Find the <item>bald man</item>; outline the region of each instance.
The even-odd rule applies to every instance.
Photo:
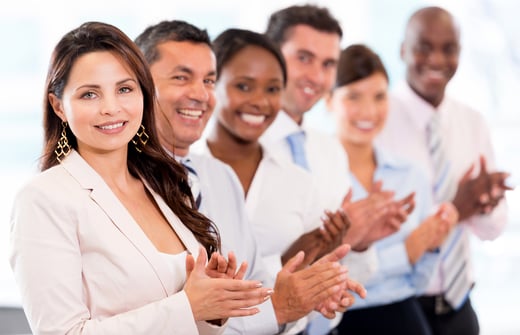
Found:
[[[406,80],[395,88],[391,96],[391,106],[386,127],[379,139],[379,144],[422,165],[430,180],[434,197],[437,202],[451,201],[459,212],[459,221],[440,249],[441,260],[426,291],[420,300],[433,334],[473,335],[480,333],[477,317],[471,305],[469,295],[474,282],[471,269],[469,238],[472,233],[482,240],[492,240],[500,235],[507,221],[504,194],[509,188],[504,183],[509,174],[501,172],[488,172],[494,169],[494,156],[488,128],[480,114],[469,107],[449,97],[446,93],[446,86],[455,74],[458,66],[460,50],[460,30],[454,18],[447,10],[437,7],[425,7],[413,13],[406,25],[405,35],[401,47],[401,58],[406,66]]]

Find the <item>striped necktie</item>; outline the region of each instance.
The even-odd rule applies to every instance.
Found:
[[[445,300],[456,310],[459,309],[466,300],[473,285],[473,283],[469,275],[469,260],[466,256],[468,252],[466,242],[464,240],[464,228],[459,225],[454,229],[441,249],[441,257],[440,272],[442,280],[442,286]]]
[[[436,202],[439,203],[446,201],[450,201],[454,195],[456,183],[453,182],[450,172],[450,160],[447,155],[443,141],[442,136],[439,112],[436,111],[427,127],[427,142],[434,173],[434,178],[433,191]]]
[[[286,140],[289,144],[293,161],[295,164],[300,166],[307,170],[309,170],[308,162],[307,162],[305,150],[304,146],[305,140],[305,134],[303,130],[299,131],[291,134],[286,137]]]
[[[199,209],[201,204],[202,196],[201,197],[200,181],[198,176],[195,170],[191,165],[191,160],[188,158],[180,160],[183,166],[184,166],[188,173],[188,181],[193,197],[195,200],[196,209]]]
[[[441,256],[440,272],[444,297],[454,309],[458,309],[465,301],[472,286],[469,276],[465,245],[463,227],[457,225],[454,230],[450,233],[441,250]],[[442,136],[439,112],[435,112],[427,128],[428,144],[429,151],[434,173],[434,178],[433,191],[436,202],[439,203],[452,200],[455,194],[457,184],[450,172],[450,161],[446,151]]]

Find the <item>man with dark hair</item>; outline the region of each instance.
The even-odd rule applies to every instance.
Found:
[[[285,58],[290,73],[288,82],[282,98],[283,111],[288,114],[296,123],[301,124],[303,120],[303,114],[312,108],[332,86],[335,76],[337,63],[339,55],[342,32],[339,22],[332,17],[327,9],[309,5],[288,7],[272,14],[269,20],[265,34],[279,46]]]
[[[290,323],[303,317],[313,310],[323,307],[329,312],[338,309],[344,310],[347,306],[337,306],[323,305],[335,290],[345,285],[359,294],[364,295],[364,288],[348,280],[342,280],[346,269],[334,264],[348,252],[348,247],[342,246],[305,269],[296,271],[303,258],[300,254],[289,260],[279,273],[276,279],[270,277],[262,262],[246,217],[242,190],[236,176],[230,167],[209,156],[189,153],[190,146],[200,138],[215,105],[214,85],[216,80],[216,61],[206,32],[183,21],[164,21],[145,30],[136,40],[150,65],[157,93],[158,106],[157,121],[162,146],[187,167],[195,198],[199,193],[201,197],[199,210],[211,219],[220,231],[223,251],[234,251],[239,260],[246,260],[248,264],[247,278],[261,279],[266,286],[275,286],[271,299],[259,306],[260,313],[244,318],[230,318],[226,334],[275,334],[290,328]]]
[[[283,9],[274,13],[270,16],[267,29],[265,33],[269,38],[277,44],[281,45],[289,39],[290,28],[302,24],[312,27],[316,30],[337,35],[341,39],[343,34],[342,29],[338,21],[333,17],[332,17],[327,8],[305,5],[300,6],[294,6]]]
[[[457,70],[460,51],[459,28],[451,14],[440,7],[427,7],[418,10],[409,18],[401,48],[401,57],[406,66],[406,81],[396,87],[391,96],[391,107],[386,125],[379,139],[380,145],[418,163],[428,175],[436,202],[451,201],[459,211],[459,222],[441,248],[441,260],[424,296],[420,298],[421,304],[435,335],[464,334],[473,335],[479,333],[478,319],[470,303],[469,295],[473,284],[469,240],[471,231],[480,238],[490,240],[499,236],[507,221],[506,205],[503,194],[509,188],[504,184],[508,174],[501,172],[488,173],[488,168],[494,168],[493,151],[487,126],[479,113],[446,95],[446,87]]]
[[[303,117],[332,87],[335,79],[340,51],[340,41],[342,37],[342,30],[339,23],[330,13],[328,9],[312,5],[286,7],[270,15],[265,34],[278,44],[284,56],[288,70],[288,78],[286,87],[282,95],[282,110],[262,138],[262,143],[279,154],[288,158],[309,171],[316,181],[317,190],[321,203],[315,204],[324,209],[333,211],[342,208],[348,215],[352,223],[343,241],[350,244],[355,252],[351,252],[344,260],[349,267],[350,274],[359,281],[365,281],[374,273],[378,265],[376,252],[370,247],[373,242],[387,236],[399,229],[409,211],[413,209],[413,199],[409,198],[397,201],[393,199],[393,192],[383,191],[380,184],[372,190],[367,198],[352,203],[348,194],[350,187],[348,163],[346,153],[337,139],[308,128]],[[329,329],[331,324],[318,327]]]

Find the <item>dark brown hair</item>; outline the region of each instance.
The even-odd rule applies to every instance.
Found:
[[[341,38],[343,34],[342,29],[339,23],[331,14],[327,8],[308,4],[306,5],[297,5],[288,7],[275,12],[269,18],[265,34],[274,42],[280,46],[289,38],[290,29],[297,25],[306,25],[321,32],[336,34]]]
[[[165,152],[159,142],[154,118],[155,94],[153,79],[143,56],[138,47],[118,28],[108,24],[97,22],[87,22],[66,34],[56,45],[51,58],[46,81],[44,100],[44,147],[41,163],[41,171],[45,170],[59,164],[54,151],[62,130],[62,121],[55,113],[48,98],[50,93],[61,99],[72,68],[79,57],[92,52],[106,51],[110,52],[123,61],[133,71],[137,78],[143,94],[143,116],[142,123],[149,137],[147,144],[141,148],[141,152],[137,151],[135,146],[131,141],[128,145],[128,155],[127,162],[130,173],[136,177],[141,178],[157,193],[163,198],[166,203],[179,218],[192,232],[209,254],[220,249],[220,236],[214,224],[207,218],[195,210],[193,198],[184,168]],[[70,145],[77,150],[77,139],[67,126],[67,135]],[[191,202],[191,208],[187,202]]]
[[[362,44],[354,44],[341,51],[339,60],[335,85],[335,88],[350,84],[351,83],[368,77],[376,73],[382,73],[388,81],[389,79],[388,75],[383,63],[378,55],[368,47]]]

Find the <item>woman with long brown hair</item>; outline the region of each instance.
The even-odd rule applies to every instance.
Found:
[[[219,251],[220,241],[218,232],[213,223],[194,209],[194,200],[183,168],[163,150],[158,141],[154,118],[155,95],[153,81],[142,54],[132,41],[116,27],[104,23],[88,22],[66,34],[55,47],[48,72],[44,100],[44,150],[41,162],[42,172],[22,189],[15,200],[12,218],[11,262],[22,296],[24,308],[34,334],[61,334],[70,333],[93,334],[206,334],[221,333],[226,318],[251,315],[258,311],[254,306],[268,298],[271,290],[261,287],[260,282],[232,279],[226,274],[211,273],[206,265],[207,255]],[[241,278],[240,271],[229,276]]]

